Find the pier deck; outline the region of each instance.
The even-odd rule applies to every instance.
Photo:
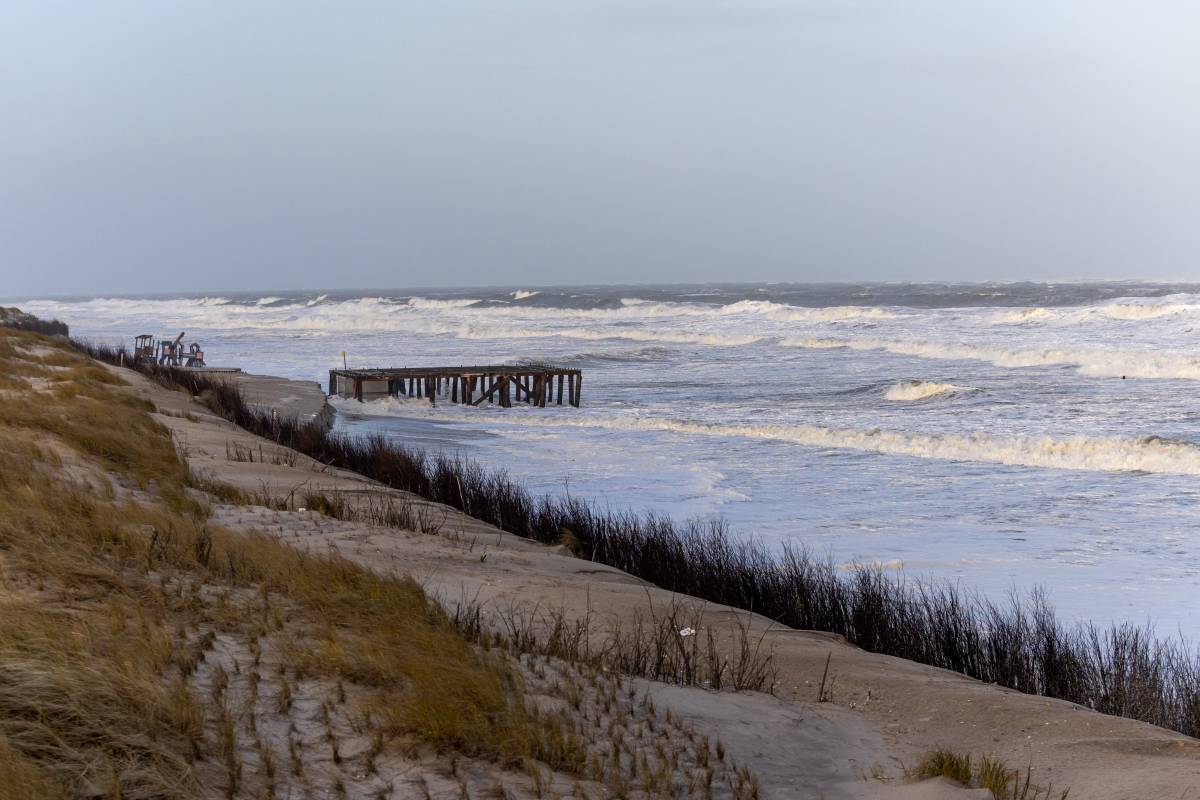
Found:
[[[422,397],[435,404],[439,399],[475,406],[487,403],[509,408],[514,401],[542,407],[550,404],[580,406],[582,375],[581,370],[542,365],[496,365],[492,366],[422,367],[329,370],[329,394],[360,400],[387,397]]]

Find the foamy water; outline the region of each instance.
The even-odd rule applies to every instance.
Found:
[[[1200,287],[1100,284],[981,286],[912,285],[528,288],[347,295],[277,291],[255,295],[21,302],[28,311],[69,321],[75,334],[128,343],[137,333],[187,334],[203,342],[211,362],[320,381],[346,350],[351,365],[374,366],[540,360],[580,367],[585,373],[583,409],[467,408],[414,401],[340,402],[340,426],[381,432],[470,455],[520,478],[538,490],[592,497],[612,506],[654,507],[680,515],[724,514],[743,535],[800,541],[845,563],[855,559],[901,566],[910,573],[948,577],[997,596],[1040,582],[1066,614],[1107,620],[1156,621],[1165,632],[1200,633],[1186,609],[1200,582],[1200,549],[1193,531],[1200,480]]]

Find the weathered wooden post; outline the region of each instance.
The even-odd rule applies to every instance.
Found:
[[[564,377],[563,373],[558,373],[557,396],[557,405],[562,405],[563,401]]]

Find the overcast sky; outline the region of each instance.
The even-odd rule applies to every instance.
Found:
[[[453,285],[759,280],[1198,278],[1200,269],[1200,4],[1188,1],[1024,0],[512,0],[380,2],[52,2],[6,2],[0,37],[0,295]]]

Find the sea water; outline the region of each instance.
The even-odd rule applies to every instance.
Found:
[[[663,510],[679,517],[723,515],[740,536],[801,544],[847,568],[869,562],[913,576],[944,578],[1000,599],[1040,584],[1065,618],[1155,623],[1161,634],[1200,638],[1192,600],[1200,583],[1200,397],[1200,285],[1102,284],[736,285],[501,288],[343,293],[279,292],[201,297],[96,298],[22,301],[29,312],[69,322],[74,335],[126,345],[140,332],[201,341],[211,364],[322,382],[345,358],[351,367],[446,365],[539,361],[583,369],[583,407],[467,407],[408,400],[338,401],[339,430],[380,432],[417,446],[463,454],[513,476],[535,491],[587,497],[607,507]]]

